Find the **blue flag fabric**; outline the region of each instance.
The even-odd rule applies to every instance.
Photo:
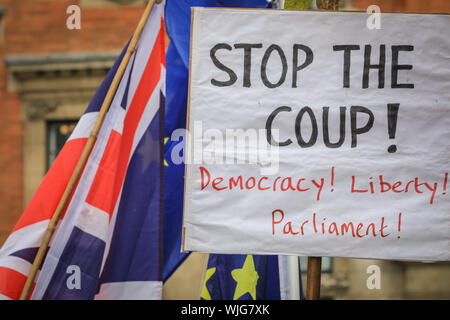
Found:
[[[278,264],[278,256],[244,255],[223,255],[211,254],[209,258],[201,295],[201,300],[278,300],[281,298],[280,293],[280,286]]]
[[[180,135],[178,139],[171,139],[172,133],[178,129],[184,129],[186,124],[186,109],[188,87],[191,10],[192,6],[217,7],[233,7],[268,8],[272,5],[266,0],[166,0],[165,17],[167,31],[171,40],[166,57],[166,66],[167,70],[166,83],[165,151],[164,190],[164,257],[163,280],[167,280],[188,255],[187,253],[180,253],[181,241],[185,163],[174,163],[174,158],[180,158],[184,141],[184,136]],[[206,284],[206,288],[212,291],[211,299],[233,299],[240,282],[233,279],[233,272],[239,280],[246,272],[235,271],[243,268],[246,261],[251,258],[257,274],[257,282],[255,294],[245,293],[236,299],[280,299],[280,291],[278,261],[278,256],[215,255],[211,254],[208,263],[208,269],[215,268],[216,272]],[[172,157],[173,153],[177,157]]]
[[[180,56],[172,43],[170,43],[166,56],[166,107],[165,128],[164,167],[164,192],[163,237],[163,280],[166,281],[189,254],[180,252],[181,244],[182,215],[183,209],[184,181],[184,172],[185,168],[184,163],[174,163],[171,155],[179,143],[184,143],[181,137],[180,142],[170,139],[174,131],[179,128],[185,128],[186,122],[186,111],[188,72],[183,63]]]
[[[272,6],[267,0],[168,0],[166,3],[165,13],[166,25],[167,31],[171,40],[180,56],[187,70],[189,66],[190,25],[191,23],[191,7],[209,7],[260,8],[268,8]]]
[[[180,144],[184,146],[184,139],[182,135],[177,141],[170,138],[176,129],[186,129],[186,109],[188,86],[189,64],[189,47],[190,37],[191,7],[195,6],[216,7],[242,7],[265,8],[271,5],[265,0],[167,0],[165,10],[165,19],[167,31],[171,41],[166,56],[166,101],[165,105],[166,111],[165,121],[164,178],[164,215],[163,230],[164,252],[163,281],[167,280],[189,254],[180,252],[184,186],[184,163],[178,163],[173,161],[172,153],[183,156]]]

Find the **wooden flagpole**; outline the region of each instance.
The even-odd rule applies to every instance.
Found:
[[[322,258],[320,257],[308,257],[307,278],[306,300],[316,300],[320,299],[321,274],[321,270]]]
[[[321,273],[322,257],[308,257],[307,279],[306,300],[316,300],[320,299]],[[339,4],[339,0],[316,0],[317,8],[323,10],[338,11]]]
[[[127,65],[135,49],[142,32],[155,3],[159,3],[163,0],[150,0],[147,5],[135,31],[124,56],[119,66],[110,86],[100,109],[98,117],[96,121],[85,146],[77,163],[70,179],[45,232],[43,240],[32,265],[19,300],[24,300],[28,299],[33,284],[37,273],[46,255],[49,243],[53,235],[57,225],[64,210],[81,174],[97,138],[99,132],[101,128],[107,112],[114,97],[116,91]]]

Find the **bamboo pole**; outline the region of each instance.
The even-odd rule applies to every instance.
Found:
[[[135,50],[138,41],[148,18],[152,10],[155,2],[160,4],[161,0],[150,0],[147,5],[130,42],[126,52],[119,66],[110,86],[100,109],[98,117],[96,121],[85,146],[77,163],[70,179],[45,232],[41,245],[37,253],[21,294],[20,300],[25,300],[29,298],[30,292],[37,273],[46,255],[49,243],[53,235],[59,220],[64,210],[81,174],[97,138],[97,137],[121,79],[132,54]]]
[[[320,299],[321,273],[322,257],[308,257],[307,281],[306,300],[316,300]],[[316,0],[316,2],[318,9],[325,10],[338,11],[339,5],[339,0]]]

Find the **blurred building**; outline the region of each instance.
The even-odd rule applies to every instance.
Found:
[[[0,127],[0,245],[3,243],[37,188],[49,167],[120,51],[131,36],[143,11],[144,0],[0,0],[0,98],[1,104]],[[450,263],[429,264],[335,258],[323,260],[322,297],[332,299],[347,298],[351,299],[396,298],[450,298]],[[199,295],[204,255],[194,253],[169,280],[165,286],[164,297],[171,299],[196,299]],[[372,4],[379,5],[382,11],[450,13],[450,0],[341,0],[341,9],[363,10]],[[378,265],[381,271],[381,289],[369,290],[366,285],[368,265]],[[81,29],[67,29],[66,22],[70,14],[65,11],[71,5],[78,5],[81,9]]]
[[[64,140],[70,133],[73,125],[84,111],[91,98],[121,50],[131,36],[142,13],[142,1],[117,1],[95,0],[75,1],[1,0],[0,5],[0,97],[2,112],[0,119],[0,240],[2,244],[24,208],[31,198]],[[66,21],[70,15],[65,12],[71,4],[78,4],[81,9],[81,29],[68,30]]]

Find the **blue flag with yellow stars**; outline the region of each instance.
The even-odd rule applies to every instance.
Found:
[[[280,286],[278,260],[278,256],[244,255],[236,255],[210,254],[204,279],[201,295],[201,300],[280,300]]]
[[[184,162],[178,160],[183,157],[184,136],[181,131],[186,127],[186,118],[189,65],[189,53],[191,13],[191,6],[220,7],[267,8],[272,7],[271,1],[263,0],[167,0],[165,8],[165,19],[167,31],[170,38],[170,42],[166,57],[166,85],[165,116],[164,180],[163,239],[163,281],[167,280],[189,254],[180,252],[181,243],[184,184]]]

